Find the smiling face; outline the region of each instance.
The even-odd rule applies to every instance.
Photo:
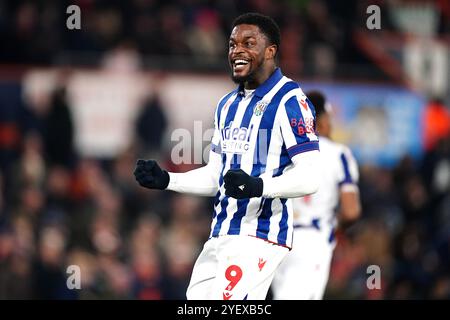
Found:
[[[265,34],[261,32],[258,26],[246,24],[242,24],[234,27],[230,36],[229,43],[229,50],[228,57],[232,75],[232,79],[237,83],[245,83],[248,88],[260,84],[268,78],[275,68],[274,58],[276,51],[276,45],[271,45]]]

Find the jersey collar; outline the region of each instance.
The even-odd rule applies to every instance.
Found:
[[[277,67],[270,77],[255,90],[255,96],[257,96],[261,98],[265,96],[281,79],[283,75],[280,68],[278,67]],[[244,87],[242,83],[238,88],[238,92],[242,95],[244,95]]]

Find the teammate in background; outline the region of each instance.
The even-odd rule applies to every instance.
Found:
[[[313,108],[297,83],[284,76],[277,66],[276,59],[280,45],[280,32],[275,22],[269,17],[254,13],[238,16],[233,23],[229,43],[228,58],[233,81],[239,84],[237,88],[220,99],[215,112],[215,130],[212,140],[208,165],[185,173],[173,173],[162,170],[154,160],[138,160],[134,174],[141,186],[153,189],[163,189],[203,196],[215,196],[210,236],[195,264],[187,292],[187,299],[234,299],[265,299],[276,269],[289,251],[292,242],[293,224],[292,204],[290,199],[317,192],[319,171],[318,163],[319,155],[318,139],[315,133],[315,117]]]
[[[318,192],[312,195],[293,200],[294,212],[294,240],[293,249],[281,265],[276,274],[272,286],[273,298],[277,300],[322,300],[327,283],[332,256],[335,245],[334,233],[337,226],[337,220],[343,224],[353,221],[359,217],[361,208],[357,183],[359,177],[357,164],[349,148],[330,139],[331,131],[331,107],[320,92],[313,91],[306,94],[315,107],[317,120],[317,129],[319,137],[321,178]]]

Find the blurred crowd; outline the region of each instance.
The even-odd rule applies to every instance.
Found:
[[[273,17],[280,24],[282,36],[281,63],[291,75],[313,76],[321,78],[363,76],[374,78],[383,78],[383,73],[360,51],[353,38],[353,30],[367,30],[366,23],[368,16],[366,10],[369,5],[380,5],[383,32],[389,31],[425,33],[429,36],[447,35],[450,30],[450,7],[445,0],[360,1],[356,0],[339,1],[325,0],[246,0],[234,1],[212,0],[70,0],[61,1],[51,0],[5,0],[0,3],[0,38],[2,42],[0,53],[0,63],[95,65],[105,53],[118,48],[134,50],[144,57],[143,65],[162,69],[226,70],[225,55],[231,22],[240,13],[250,11],[262,12]],[[81,30],[69,30],[66,26],[66,7],[75,4],[81,8]]]
[[[156,100],[149,101],[135,123],[136,145],[113,160],[98,160],[78,157],[73,147],[73,121],[63,90],[56,90],[48,106],[37,112],[25,105],[17,119],[21,134],[16,148],[3,144],[0,153],[2,161],[0,215],[0,298],[79,299],[183,299],[194,261],[209,233],[209,221],[210,209],[208,200],[167,193],[145,190],[137,185],[132,174],[138,153],[154,153],[159,149],[166,120]],[[69,275],[66,268],[71,265],[78,265],[81,270],[81,290],[69,290],[65,284]],[[161,127],[150,125],[154,121],[160,122]]]

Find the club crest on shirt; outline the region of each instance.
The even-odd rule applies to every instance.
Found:
[[[263,114],[267,107],[269,103],[265,101],[260,101],[258,102],[257,102],[255,107],[254,110],[254,115],[257,116],[261,116]]]

